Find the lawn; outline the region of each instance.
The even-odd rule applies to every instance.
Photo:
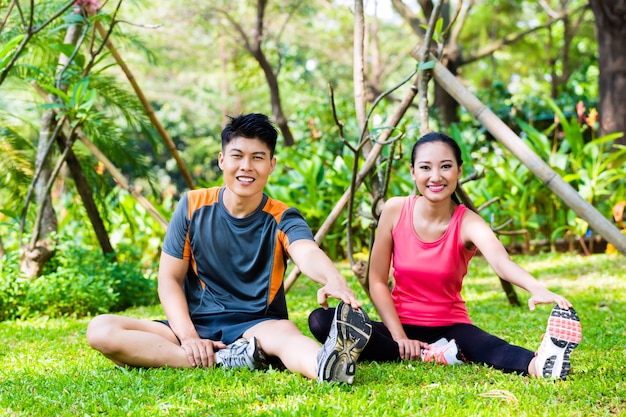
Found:
[[[210,369],[167,369],[129,370],[117,367],[89,347],[84,336],[89,318],[40,319],[39,320],[0,322],[0,416],[164,416],[168,415],[205,416],[475,416],[603,416],[626,415],[626,306],[624,294],[626,287],[626,270],[623,256],[546,254],[535,256],[516,256],[516,260],[550,288],[567,296],[574,304],[581,319],[584,339],[572,355],[572,372],[566,381],[549,381],[499,372],[481,365],[469,364],[454,367],[417,362],[359,364],[354,385],[319,384],[289,372]],[[531,313],[526,306],[527,293],[517,290],[524,307],[513,307],[508,304],[498,281],[483,259],[474,259],[466,281],[464,295],[475,324],[515,344],[536,350],[551,307],[543,304]],[[288,295],[291,317],[307,335],[307,315],[315,307],[316,285],[301,276]],[[126,310],[125,315],[150,319],[163,317],[159,306]],[[371,317],[377,318],[370,302],[364,306]],[[339,265],[347,274],[347,265]]]

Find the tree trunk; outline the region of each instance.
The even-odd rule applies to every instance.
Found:
[[[272,66],[267,59],[263,51],[262,42],[264,35],[263,31],[265,23],[264,15],[267,4],[267,0],[258,0],[257,5],[257,17],[254,38],[252,44],[249,48],[252,55],[256,59],[263,71],[270,90],[270,94],[273,118],[282,133],[285,146],[293,146],[295,142],[282,108],[278,80],[278,71],[275,72]]]
[[[56,242],[51,236],[58,228],[57,218],[52,205],[51,196],[46,190],[51,174],[49,155],[47,148],[57,123],[55,110],[46,110],[42,116],[36,161],[36,168],[42,167],[38,178],[35,184],[35,201],[37,206],[43,208],[40,222],[34,225],[33,233],[38,237],[34,242],[30,242],[27,246],[22,248],[22,252],[20,256],[20,266],[22,274],[27,277],[34,278],[40,275],[45,264],[54,254],[53,247]],[[72,24],[67,29],[64,44],[75,45],[79,40],[82,24]],[[59,58],[59,69],[64,68],[69,58],[63,54]],[[81,6],[74,6],[72,14],[81,14]],[[67,86],[57,85],[62,89]]]
[[[33,231],[38,237],[34,243],[30,242],[22,248],[20,256],[20,268],[23,275],[29,278],[35,278],[39,276],[46,262],[53,256],[54,252],[53,248],[56,242],[50,235],[56,232],[58,228],[57,218],[53,208],[50,194],[46,192],[46,186],[50,178],[51,172],[50,161],[46,154],[47,150],[47,145],[54,130],[55,120],[55,112],[52,110],[46,110],[42,117],[37,154],[35,163],[36,167],[41,167],[39,176],[34,185],[36,207],[43,207],[41,220],[38,224],[34,225],[35,229]]]
[[[605,135],[611,133],[626,131],[626,88],[626,50],[624,43],[626,36],[626,0],[589,0],[595,16],[597,41],[599,48],[599,99],[600,135]],[[626,146],[626,137],[622,136],[615,142]]]
[[[115,253],[109,238],[108,233],[100,216],[92,194],[91,189],[85,177],[81,166],[73,151],[70,149],[66,159],[66,163],[74,180],[77,190],[80,195],[93,228],[104,255]],[[64,137],[57,137],[57,144],[63,152],[67,146],[64,141]]]
[[[268,0],[257,0],[256,9],[257,9],[255,26],[252,37],[248,37],[245,30],[226,10],[216,9],[216,11],[222,14],[239,34],[246,49],[253,57],[262,69],[269,87],[273,119],[282,133],[285,146],[291,146],[296,144],[288,124],[288,120],[284,113],[282,106],[278,81],[278,76],[280,65],[278,65],[276,71],[268,60],[263,51],[262,43],[265,36],[264,33],[265,22],[264,15]]]
[[[295,144],[295,141],[288,125],[288,121],[283,112],[282,107],[278,81],[271,65],[267,60],[261,49],[253,51],[253,55],[261,67],[265,75],[270,91],[272,111],[273,117],[283,136],[284,144],[286,146],[291,146]]]

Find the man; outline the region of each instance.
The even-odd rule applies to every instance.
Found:
[[[371,336],[371,326],[353,292],[337,269],[315,242],[309,227],[297,210],[267,196],[263,190],[276,164],[274,153],[277,137],[276,128],[265,115],[252,113],[232,118],[222,132],[222,149],[218,157],[219,167],[223,172],[224,186],[190,191],[182,197],[173,215],[164,240],[158,277],[158,293],[167,318],[163,321],[140,320],[113,315],[102,315],[92,319],[87,331],[87,338],[91,346],[119,365],[142,367],[245,367],[252,369],[263,366],[269,358],[277,358],[287,369],[320,381],[353,383],[355,362]],[[329,297],[340,299],[329,336],[323,346],[303,334],[288,318],[283,281],[288,256],[304,274],[322,285],[317,294],[318,302],[327,309]]]

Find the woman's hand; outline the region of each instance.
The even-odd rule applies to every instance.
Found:
[[[421,350],[428,347],[428,343],[422,342],[418,340],[414,340],[406,338],[395,340],[398,344],[400,357],[404,360],[421,360]]]
[[[529,310],[534,311],[537,304],[551,304],[556,303],[561,308],[566,310],[572,307],[572,303],[564,297],[551,291],[546,288],[542,286],[536,286],[531,292],[531,296],[528,301]]]

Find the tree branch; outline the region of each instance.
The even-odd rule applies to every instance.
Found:
[[[394,8],[400,15],[411,27],[414,33],[421,37],[422,37],[425,32],[422,26],[424,24],[417,15],[415,15],[409,7],[401,0],[392,0],[392,4]]]
[[[418,72],[418,81],[419,89],[418,96],[420,127],[420,135],[424,135],[430,131],[429,124],[428,85],[430,78],[430,69],[421,68],[429,61],[430,51],[432,39],[437,21],[438,21],[442,5],[442,1],[436,1],[430,15],[429,22],[419,54],[421,58],[419,64],[420,68]]]
[[[346,190],[329,215],[315,235],[315,241],[319,244],[324,238],[345,207],[352,194],[351,190],[359,187],[374,167],[377,160],[383,148],[385,142],[398,125],[413,101],[417,93],[417,78],[396,110],[387,120],[381,134],[382,139],[376,142],[371,151],[363,163],[357,175],[353,177],[354,185]],[[285,281],[285,291],[288,291],[300,274],[299,268],[294,267]],[[388,92],[394,91],[396,87]]]
[[[474,62],[492,54],[504,46],[514,43],[525,36],[536,31],[547,28],[559,21],[565,18],[588,8],[588,5],[584,5],[577,8],[564,11],[559,13],[557,17],[551,19],[545,23],[535,27],[526,29],[515,33],[510,34],[499,40],[483,48],[466,58],[462,58],[458,65],[461,66]]]
[[[0,23],[0,33],[1,33],[6,23],[7,22],[13,8],[14,7],[17,0],[13,0],[8,4],[6,13],[4,18]]]
[[[29,17],[29,24],[24,28],[26,33],[24,37],[16,49],[11,59],[8,63],[2,70],[0,73],[0,85],[4,82],[13,66],[16,64],[17,60],[22,53],[33,36],[44,28],[74,5],[75,0],[71,0],[66,4],[56,13],[41,25],[37,27],[33,27],[34,11],[34,1],[31,0],[31,7]],[[17,0],[15,0],[15,5],[19,12],[23,23],[25,26],[25,20],[21,9]]]
[[[253,48],[248,37],[246,33],[236,20],[234,20],[227,11],[219,8],[212,8],[217,12],[223,15],[227,20],[239,34],[244,44],[245,49],[252,54],[253,52]]]

